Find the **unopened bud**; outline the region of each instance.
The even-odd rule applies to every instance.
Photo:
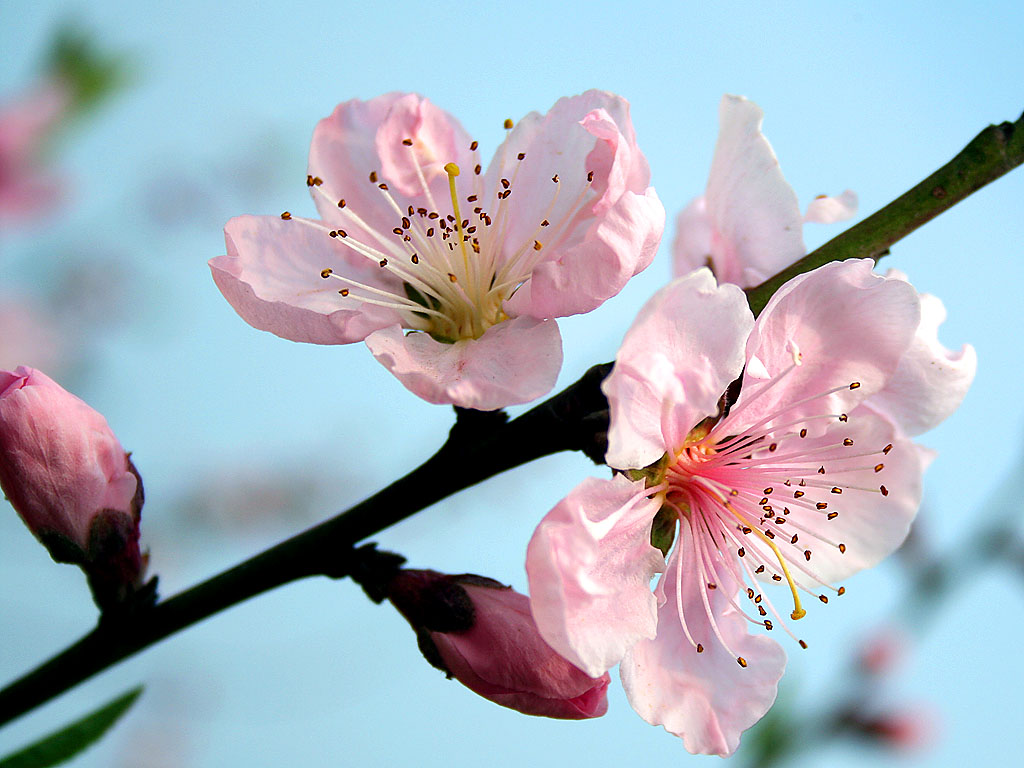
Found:
[[[533,619],[527,597],[491,579],[470,574],[452,576],[430,571],[402,570],[390,584],[389,599],[416,630],[421,649],[428,661],[478,694],[501,705],[527,714],[567,719],[584,719],[603,715],[607,709],[606,691],[610,676],[592,678],[560,656],[541,638]]]
[[[102,415],[37,370],[21,367],[14,372],[0,371],[0,485],[15,510],[56,561],[77,564],[86,572],[97,605],[104,610],[126,602],[139,589],[147,560],[139,549],[139,524],[143,499],[143,486],[136,469]]]

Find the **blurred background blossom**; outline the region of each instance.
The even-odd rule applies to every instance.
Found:
[[[429,456],[452,421],[450,410],[417,402],[365,353],[288,343],[241,323],[213,286],[205,260],[223,252],[222,223],[241,213],[314,212],[305,188],[305,157],[314,124],[342,101],[397,90],[417,90],[459,118],[486,151],[502,140],[502,121],[595,86],[630,98],[638,140],[670,219],[704,189],[718,128],[717,105],[723,92],[745,94],[765,109],[765,130],[800,201],[851,186],[866,216],[948,160],[987,123],[1016,119],[1024,105],[1018,70],[1021,5],[1001,0],[979,9],[934,2],[707,6],[521,3],[512,11],[465,3],[380,5],[315,3],[298,12],[237,2],[154,6],[52,1],[0,7],[0,115],[52,87],[67,89],[11,161],[0,135],[0,181],[29,178],[54,194],[0,221],[0,366],[38,366],[103,413],[147,479],[143,540],[166,596],[368,495]],[[991,185],[896,246],[887,262],[946,303],[945,345],[975,344],[980,362],[977,380],[961,411],[927,438],[939,455],[926,477],[926,503],[912,537],[891,563],[850,580],[844,598],[809,610],[806,652],[794,648],[775,710],[742,742],[739,764],[807,766],[1014,764],[1023,660],[1017,652],[1024,553],[1016,501],[1024,407],[1014,388],[1024,356],[1018,293],[1024,278],[1024,170]],[[521,717],[467,693],[423,662],[400,615],[372,603],[351,583],[317,579],[279,589],[194,627],[0,731],[1,755],[142,681],[150,688],[119,728],[71,765],[203,768],[226,765],[476,765],[483,753],[494,766],[586,760],[592,766],[691,760],[675,739],[637,719],[615,685],[606,717],[574,724]],[[410,557],[410,567],[485,574],[525,591],[525,545],[538,519],[592,468],[581,455],[549,457],[452,498],[380,536],[381,545]],[[56,567],[10,510],[0,516],[0,674],[9,680],[76,639],[96,619],[86,586],[75,569]],[[671,224],[654,265],[596,313],[562,323],[566,354],[560,387],[613,355],[636,310],[670,275]],[[900,654],[868,663],[870,643],[891,631],[906,637]],[[838,226],[807,229],[809,249],[840,230]]]

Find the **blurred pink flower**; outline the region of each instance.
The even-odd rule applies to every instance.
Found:
[[[310,151],[308,183],[322,221],[289,215],[235,217],[224,227],[228,254],[209,261],[217,286],[243,319],[255,327],[295,341],[334,345],[365,340],[372,353],[411,391],[430,402],[487,410],[532,400],[552,389],[561,365],[561,338],[554,318],[593,310],[615,294],[653,259],[664,224],[664,210],[649,183],[649,168],[636,143],[626,100],[606,92],[592,91],[559,100],[545,116],[532,112],[512,128],[484,172],[478,148],[455,119],[418,95],[392,93],[367,101],[347,101],[316,126]]]
[[[906,654],[907,646],[909,641],[905,631],[896,626],[883,626],[875,629],[865,640],[860,647],[857,654],[857,660],[861,669],[865,674],[878,677],[890,674]]]
[[[8,222],[31,217],[54,205],[61,198],[63,182],[49,173],[44,167],[41,157],[42,146],[56,125],[65,115],[69,106],[71,94],[60,80],[51,80],[19,98],[0,107],[0,221]]]
[[[388,597],[417,631],[421,649],[430,662],[478,694],[498,704],[526,714],[566,719],[582,719],[602,716],[607,710],[606,690],[610,680],[607,674],[591,678],[557,654],[538,634],[527,597],[491,579],[469,574],[450,576],[431,571],[403,570],[391,582]]]
[[[738,286],[717,283],[709,270],[697,270],[665,287],[646,304],[626,336],[604,388],[611,410],[607,464],[629,472],[608,480],[586,479],[544,518],[531,540],[527,557],[533,612],[542,636],[561,654],[592,676],[621,661],[620,673],[630,702],[644,718],[682,737],[688,751],[726,755],[737,749],[740,734],[768,711],[785,664],[785,653],[774,640],[747,634],[747,622],[791,634],[787,622],[757,586],[762,579],[788,584],[793,602],[790,619],[804,617],[800,589],[828,603],[826,592],[844,593],[835,583],[880,561],[901,543],[918,508],[926,460],[895,422],[872,407],[881,392],[891,396],[890,413],[905,413],[891,384],[903,365],[929,365],[929,358],[911,355],[922,322],[919,295],[904,279],[874,275],[870,259],[833,263],[787,282],[755,321]],[[964,395],[939,388],[932,386],[908,386],[903,396],[932,400],[914,408],[933,417],[949,414],[951,399]],[[738,378],[741,386],[734,404],[727,391]],[[649,581],[665,570],[653,595]],[[909,381],[924,381],[915,371],[904,371]],[[748,614],[738,599],[743,592],[750,602]]]
[[[56,561],[79,564],[87,574],[98,605],[103,609],[121,602],[134,593],[141,580],[147,559],[139,551],[139,526],[143,496],[142,483],[129,457],[101,415],[37,370],[20,367],[14,372],[0,371],[0,486],[15,510]]]
[[[743,289],[759,284],[805,255],[802,228],[805,221],[828,223],[849,219],[856,213],[857,197],[850,189],[837,197],[818,196],[801,215],[796,195],[783,176],[773,150],[761,131],[763,113],[757,105],[740,96],[725,95],[719,107],[720,130],[705,193],[694,200],[678,215],[673,245],[674,275],[681,276],[704,265],[710,267],[720,283],[736,283]]]
[[[931,707],[918,705],[888,711],[878,715],[856,717],[848,724],[862,735],[874,741],[879,745],[903,752],[921,751],[934,744],[939,728],[940,717]]]

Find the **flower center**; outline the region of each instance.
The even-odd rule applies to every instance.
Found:
[[[513,161],[502,155],[493,189],[486,190],[481,165],[476,163],[469,181],[460,192],[457,181],[462,171],[454,162],[444,164],[450,199],[439,206],[427,181],[428,175],[436,175],[437,162],[417,140],[403,139],[402,146],[411,153],[419,184],[420,205],[412,204],[371,171],[369,179],[383,197],[383,206],[395,215],[394,225],[387,233],[365,221],[343,198],[336,203],[342,221],[351,225],[333,229],[318,221],[300,220],[325,232],[346,250],[354,253],[385,273],[377,280],[349,269],[326,267],[318,274],[324,279],[338,279],[345,285],[337,292],[346,303],[378,305],[396,310],[403,328],[426,332],[442,343],[479,338],[491,327],[510,318],[503,305],[529,278],[533,271],[567,235],[590,190],[593,173],[589,173],[577,197],[562,215],[552,217],[564,184],[557,173],[552,174],[549,200],[533,227],[527,231],[513,217],[510,199],[525,153],[519,152]],[[319,176],[306,178],[313,192],[326,196]],[[478,144],[474,140],[469,148],[476,156]],[[532,197],[543,191],[530,188]],[[493,207],[488,210],[486,200],[491,199]],[[286,212],[283,219],[294,218]]]
[[[754,618],[734,602],[734,606],[750,620],[772,630],[771,612],[789,635],[793,635],[768,599],[755,589],[760,578],[788,584],[794,606],[788,617],[795,621],[807,615],[800,601],[800,591],[815,594],[806,584],[816,584],[842,595],[846,589],[831,586],[815,572],[811,555],[821,546],[845,554],[847,546],[829,536],[825,524],[838,518],[843,494],[866,493],[889,495],[886,486],[869,487],[857,483],[884,470],[882,459],[894,446],[860,448],[851,436],[847,413],[803,413],[806,404],[848,388],[858,389],[858,381],[791,403],[750,426],[740,426],[741,411],[801,363],[796,359],[794,365],[710,427],[702,426],[691,431],[667,469],[662,487],[666,504],[691,531],[698,574],[708,589],[715,589],[719,583],[736,583],[743,589],[761,618]],[[827,595],[816,594],[821,602],[828,603]],[[721,557],[732,549],[738,557]]]

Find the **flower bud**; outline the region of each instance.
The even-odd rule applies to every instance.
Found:
[[[603,715],[607,710],[606,691],[610,677],[591,678],[556,653],[540,636],[532,617],[528,598],[493,580],[470,574],[451,576],[431,571],[403,570],[394,577],[389,588],[389,599],[416,630],[421,649],[428,661],[478,694],[494,702],[526,714],[568,719],[584,719]]]
[[[39,371],[21,366],[14,372],[0,371],[0,487],[27,526],[46,547],[55,561],[77,564],[86,572],[97,605],[102,609],[123,603],[139,589],[147,558],[139,552],[139,524],[143,499],[142,480],[103,416]]]

